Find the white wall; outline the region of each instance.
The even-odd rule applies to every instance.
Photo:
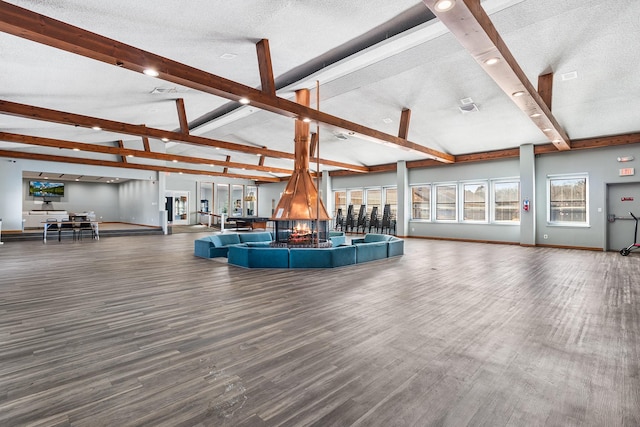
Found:
[[[0,158],[0,217],[2,220],[2,231],[13,230],[22,230],[22,171],[21,164],[16,161],[10,159]]]
[[[122,183],[118,187],[119,221],[136,224],[154,226],[163,226],[160,222],[160,210],[164,210],[164,204],[158,200],[158,191],[159,183],[155,180],[133,180]]]
[[[120,221],[119,198],[119,184],[113,183],[92,183],[68,181],[64,181],[65,187],[65,195],[62,197],[48,197],[47,200],[51,201],[48,209],[57,210],[65,210],[72,213],[93,211],[99,221],[111,222]],[[42,203],[43,197],[36,197],[28,195],[28,188],[30,179],[24,179],[22,183],[23,201],[23,211],[38,210],[47,208]]]

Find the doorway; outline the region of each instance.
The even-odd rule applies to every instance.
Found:
[[[638,217],[640,213],[640,182],[633,182],[635,183],[607,184],[607,250],[613,250],[617,251],[633,243],[634,237],[634,229],[635,223],[629,212],[633,212]]]
[[[168,221],[173,225],[189,225],[189,192],[184,192],[176,191],[166,193],[165,198],[165,206],[168,213]]]

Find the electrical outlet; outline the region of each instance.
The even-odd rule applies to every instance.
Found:
[[[544,234],[543,237],[543,239],[548,239],[548,235],[546,234]]]

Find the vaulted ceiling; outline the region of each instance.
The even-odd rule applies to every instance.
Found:
[[[535,144],[545,151],[566,150],[611,144],[640,142],[640,48],[640,2],[634,0],[611,2],[588,0],[457,0],[450,11],[438,11],[435,0],[357,1],[174,1],[20,0],[0,3],[0,156],[130,167],[247,178],[267,181],[286,176],[293,165],[293,118],[309,117],[318,138],[322,169],[366,172],[401,160],[451,162],[507,153],[523,144]],[[292,105],[296,89],[312,89],[311,109],[304,110]],[[157,78],[141,73],[146,60],[154,60],[160,74]],[[249,105],[239,104],[238,99],[248,97]],[[496,66],[484,63],[497,57]]]

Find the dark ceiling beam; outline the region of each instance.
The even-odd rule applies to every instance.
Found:
[[[150,147],[149,140],[148,138],[143,136],[142,139],[144,149],[146,152],[150,152],[151,151]]]
[[[400,122],[398,136],[403,139],[407,139],[408,138],[408,134],[411,114],[411,110],[406,108],[402,109]]]
[[[640,132],[633,133],[572,140],[572,150],[593,149],[616,146],[635,144],[640,144]],[[460,155],[456,155],[456,164],[487,161],[514,158],[519,158],[520,154],[520,148],[507,149]],[[416,168],[437,167],[443,167],[443,163],[430,159],[423,159],[421,160],[406,161],[406,165],[408,169]],[[548,144],[534,145],[534,154],[539,155],[558,153],[558,149],[552,144]],[[378,165],[370,166],[370,173],[374,173],[395,171],[397,168],[397,163],[389,163]],[[330,171],[329,175],[333,177],[358,175],[357,171],[339,170],[337,171]]]
[[[553,78],[553,73],[547,73],[539,76],[538,79],[538,92],[547,107],[551,110],[552,108],[552,100]]]
[[[446,11],[439,11],[436,6],[437,0],[422,0],[425,4],[449,30],[485,71],[509,97],[530,119],[559,150],[568,150],[572,147],[568,136],[552,114],[550,109],[541,96],[531,83],[507,47],[478,0],[456,0],[452,8]]]
[[[55,148],[76,150],[93,153],[110,154],[125,158],[129,156],[164,161],[172,161],[176,160],[183,163],[202,164],[238,169],[258,170],[269,173],[278,173],[291,174],[292,170],[240,163],[188,156],[144,151],[124,148],[123,146],[117,147],[111,147],[102,145],[76,142],[57,139],[39,137],[3,132],[0,131],[0,141]],[[118,141],[119,146],[122,141]]]
[[[89,128],[99,126],[102,130],[117,133],[149,138],[164,139],[202,146],[217,147],[232,151],[236,151],[253,154],[267,155],[271,157],[280,158],[294,159],[294,154],[280,151],[215,140],[199,136],[152,128],[142,125],[135,125],[60,111],[0,100],[0,113],[37,120]],[[368,167],[359,165],[351,165],[343,162],[321,159],[321,163],[326,165],[355,170],[362,172],[368,172]]]
[[[154,69],[161,79],[238,102],[243,98],[248,99],[253,106],[278,114],[294,118],[307,118],[340,132],[354,132],[359,138],[375,142],[389,143],[425,154],[440,161],[448,163],[455,162],[453,156],[359,124],[327,114],[289,100],[268,94],[256,89],[116,41],[11,4],[0,0],[0,31],[123,68],[142,73],[145,69]]]
[[[259,69],[261,81],[261,89],[264,93],[275,97],[276,93],[276,88],[272,65],[269,43],[267,39],[263,39],[256,44]]]
[[[127,158],[126,154],[120,154],[120,158],[122,163],[127,163]],[[118,140],[117,142],[118,146],[120,149],[125,149],[124,144],[122,140]]]
[[[231,157],[232,156],[228,155],[226,157],[226,162],[229,163],[231,159]],[[226,167],[223,169],[223,173],[225,173],[225,175],[228,171],[228,167]]]
[[[6,150],[0,150],[0,157],[14,158],[43,161],[47,161],[98,166],[115,167],[120,168],[175,173],[181,173],[197,175],[216,176],[229,177],[229,174],[225,174],[218,172],[181,168],[142,164],[124,163],[113,161],[90,159],[52,155]],[[279,178],[262,177],[256,176],[238,174],[234,174],[233,178],[244,179],[265,182],[280,182]]]
[[[184,134],[189,134],[189,127],[186,112],[185,106],[183,98],[179,98],[174,101],[176,101],[176,105],[179,121],[180,132]]]

